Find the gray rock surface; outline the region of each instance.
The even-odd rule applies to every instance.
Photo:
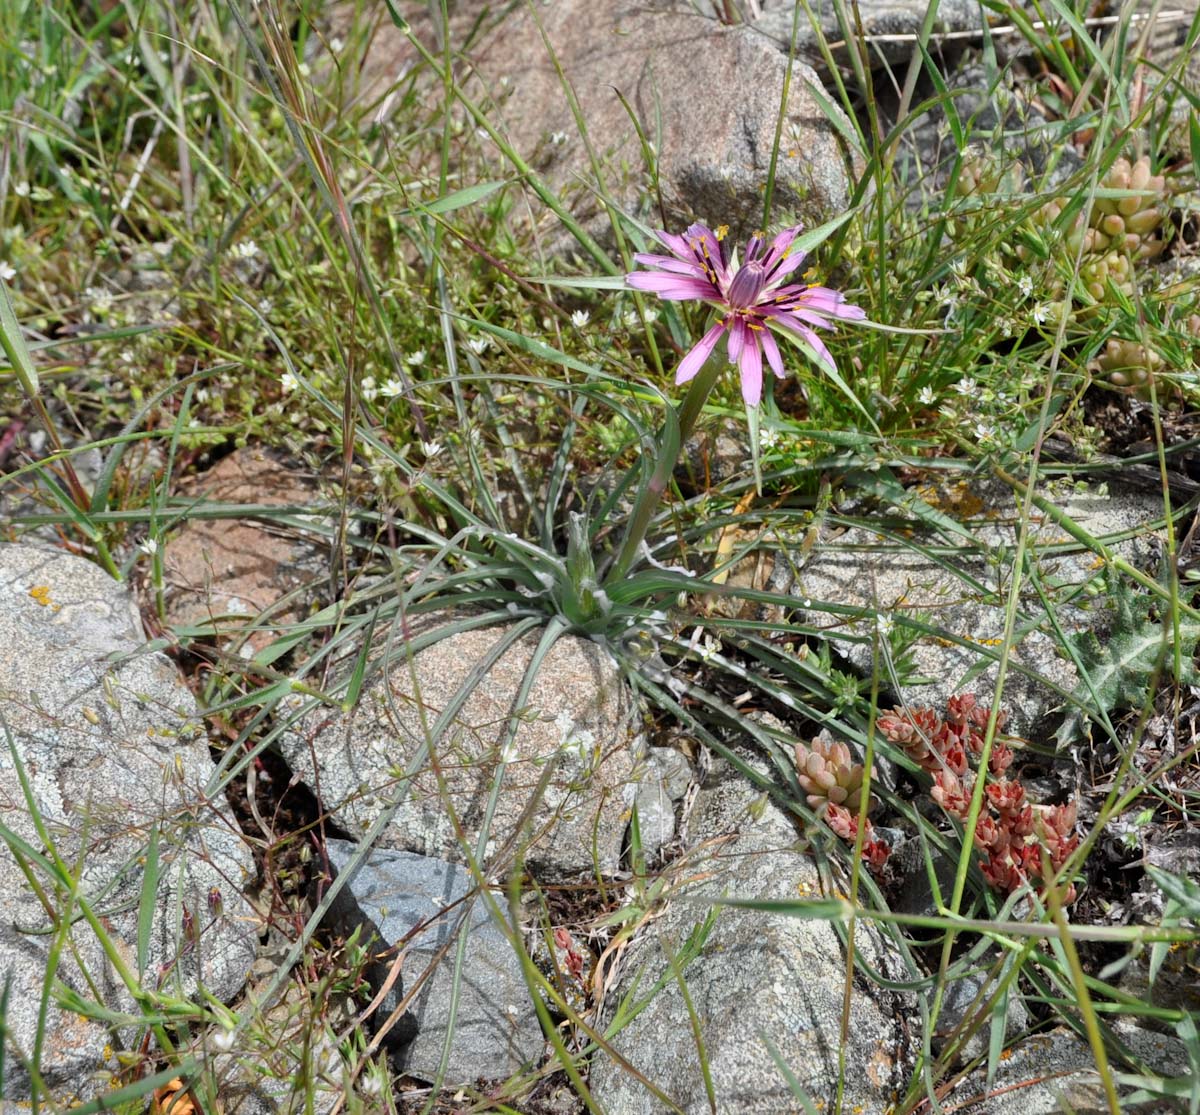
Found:
[[[963,1023],[978,1029],[966,1042],[958,1043],[960,1062],[987,1055],[991,1025],[990,1013],[980,1017],[981,1012],[994,996],[996,988],[995,982],[988,981],[986,970],[971,971],[947,985],[938,1020],[938,1033],[943,1040],[935,1043],[934,1049],[940,1049]],[[1005,1041],[1014,1040],[1029,1024],[1029,1014],[1017,989],[1013,988],[1008,997],[1005,1019]]]
[[[857,8],[866,46],[866,64],[873,69],[909,60],[916,49],[916,41],[928,9],[924,0],[863,0]],[[944,44],[956,51],[968,38],[947,42],[945,35],[980,32],[982,21],[980,6],[972,0],[949,0],[938,5],[936,20],[927,47],[936,60]],[[770,38],[781,50],[786,50],[792,37],[794,5],[780,0],[767,0],[762,6],[762,14],[751,22],[750,27]],[[816,0],[810,8],[823,38],[836,58],[844,59],[847,53],[845,39],[839,26],[835,0]],[[819,37],[805,11],[801,9],[796,29],[795,44],[797,55],[815,66],[823,65]]]
[[[643,852],[648,857],[654,857],[675,838],[676,831],[676,808],[686,793],[692,778],[691,766],[681,753],[669,748],[650,748],[646,760],[646,770],[639,781],[635,799]]]
[[[902,544],[896,540],[900,526],[894,520],[887,525],[890,537],[864,526],[821,538],[799,570],[792,594],[805,600],[876,609],[885,617],[909,616],[940,629],[944,634],[920,637],[910,651],[923,684],[908,684],[900,696],[911,704],[942,708],[948,696],[970,689],[989,701],[998,675],[995,663],[968,682],[964,677],[980,663],[982,651],[996,648],[1003,631],[1006,593],[1018,531],[1017,508],[1008,490],[989,484],[919,493],[937,511],[962,521],[976,538],[975,545],[946,529],[940,536],[912,521],[912,537]],[[1064,700],[1054,687],[1071,693],[1080,681],[1072,663],[1059,655],[1048,617],[1025,575],[1017,643],[1011,658],[1004,696],[1010,730],[1022,735],[1037,732]],[[1056,604],[1053,612],[1067,635],[1091,629],[1102,639],[1111,618],[1102,595],[1072,594],[1101,575],[1094,554],[1075,543],[1054,522],[1034,509],[1028,552]],[[1143,569],[1157,560],[1158,546],[1147,525],[1162,514],[1161,500],[1141,491],[1111,485],[1108,494],[1064,485],[1040,490],[1089,533],[1108,541],[1111,550]],[[863,672],[871,669],[871,642],[848,642],[841,635],[870,636],[873,619],[844,621],[814,607],[803,606],[804,621],[826,629],[833,645]],[[964,639],[967,647],[949,641],[947,636]],[[882,521],[886,512],[870,512]]]
[[[699,954],[682,972],[698,1019],[719,1113],[744,1115],[800,1109],[764,1040],[768,1038],[815,1103],[832,1105],[838,1076],[838,1050],[845,975],[845,952],[830,923],[726,907],[720,913]],[[790,819],[774,805],[763,801],[742,777],[719,764],[698,799],[691,827],[696,842],[679,877],[693,881],[681,884],[665,911],[629,949],[605,1001],[602,1025],[609,1028],[623,998],[631,992],[639,1003],[662,978],[663,986],[629,1024],[609,1036],[615,1049],[690,1115],[710,1111],[688,1009],[668,968],[664,940],[676,955],[718,897],[787,900],[821,896],[819,877],[811,856],[795,849],[797,834]],[[905,1084],[913,1055],[903,1014],[916,1008],[864,979],[856,978],[852,994],[845,1066],[845,1110],[883,1111]],[[591,1087],[602,1109],[627,1115],[665,1110],[631,1073],[599,1054],[593,1064]],[[877,932],[860,924],[855,937],[858,954],[877,969],[897,974],[896,959]]]
[[[474,848],[499,768],[500,746],[524,676],[539,639],[529,634],[507,650],[472,690],[444,737],[432,742],[438,770],[427,763],[408,786],[397,777],[425,741],[428,731],[502,634],[496,628],[457,633],[415,654],[411,666],[401,659],[365,686],[358,706],[347,715],[316,708],[280,743],[290,765],[318,794],[337,824],[350,834],[363,834],[400,792],[406,795],[378,846],[463,860],[448,802]],[[518,835],[531,841],[526,851],[526,866],[544,880],[617,868],[631,801],[638,743],[633,730],[631,700],[612,659],[595,644],[569,635],[559,640],[543,661],[524,708],[492,820],[485,857],[491,869],[503,871],[516,849]],[[538,789],[549,762],[555,763],[547,786]]]
[[[193,698],[166,657],[146,651],[130,593],[96,566],[75,555],[24,545],[3,545],[0,556],[0,710],[43,820],[62,859],[81,875],[81,889],[105,919],[127,965],[136,972],[138,905],[149,833],[159,828],[161,874],[143,984],[190,995],[199,981],[215,996],[229,1000],[241,987],[256,953],[256,920],[241,891],[253,876],[253,862],[221,797],[207,786],[213,767]],[[14,978],[7,1021],[17,1048],[31,1053],[48,953],[54,938],[46,932],[47,917],[6,844],[0,843],[0,969]],[[63,1100],[96,1092],[116,1065],[112,1052],[127,1036],[114,1040],[103,1028],[51,1004],[40,1071]],[[66,948],[56,976],[86,998],[92,998],[80,966],[91,975],[110,1009],[130,1009],[131,1001],[84,920],[76,920],[70,932],[78,960]],[[36,849],[44,848],[27,805],[8,740],[0,735],[0,823]],[[27,1096],[28,1083],[10,1058],[3,1087],[9,1099]],[[181,928],[185,908],[199,933],[194,944],[186,943]],[[220,895],[220,913],[209,902],[210,891]],[[57,907],[55,887],[42,878]]]
[[[449,1087],[485,1079],[503,1078],[540,1060],[545,1041],[522,974],[520,962],[503,929],[493,919],[483,901],[465,898],[475,890],[468,869],[440,860],[408,853],[374,849],[336,900],[333,913],[344,931],[361,924],[364,942],[375,936],[377,948],[404,948],[402,974],[379,1013],[386,1018],[432,966],[402,1024],[390,1033],[400,1040],[394,1057],[398,1071],[431,1081],[436,1076],[447,1034],[461,919],[466,916],[469,926],[446,1078]],[[338,872],[346,869],[358,846],[332,839],[326,845],[331,865]],[[376,965],[372,978],[382,985],[391,957]],[[496,895],[503,909],[504,895]]]
[[[657,224],[661,218],[634,127],[616,91],[625,96],[656,153],[657,185],[673,229],[696,217],[728,226],[738,239],[762,225],[762,201],[782,98],[786,59],[769,39],[746,26],[726,27],[692,13],[685,5],[647,5],[629,0],[562,0],[550,6],[518,9],[482,42],[474,60],[482,87],[498,104],[495,115],[515,148],[566,196],[573,211],[595,236],[608,239],[609,218],[595,195],[595,174],[542,36],[543,29],[579,101],[592,146],[603,164],[604,186],[619,206]],[[804,62],[795,63],[776,171],[774,200],[776,212],[792,212],[812,226],[842,212],[849,198],[847,158],[836,132],[809,90],[817,77]]]
[[[782,99],[786,57],[768,37],[748,26],[727,27],[695,13],[687,3],[626,0],[560,0],[530,8],[515,5],[492,27],[487,23],[468,49],[475,80],[467,88],[519,154],[565,199],[568,208],[593,236],[611,244],[610,219],[597,193],[596,175],[545,41],[543,31],[578,101],[593,150],[600,162],[604,190],[620,208],[658,226],[665,219],[673,230],[697,217],[729,227],[738,239],[761,225],[764,188]],[[775,180],[774,209],[816,225],[844,210],[849,196],[848,160],[836,131],[809,90],[817,75],[800,59],[794,66]],[[362,65],[363,101],[381,100],[388,85],[419,62],[415,50],[385,19],[372,35]],[[573,250],[574,242],[540,201],[534,198],[535,226],[550,250]],[[451,22],[454,45],[461,50],[481,11],[470,4],[460,6]],[[657,184],[651,181],[636,130],[620,98],[624,96],[656,152]],[[422,4],[397,4],[422,40],[437,41]],[[483,142],[506,172],[512,169],[488,140]],[[516,206],[513,219],[524,219],[525,206]],[[659,192],[667,214],[660,214]]]
[[[965,1115],[1057,1115],[1061,1112],[1071,1112],[1075,1115],[1108,1115],[1110,1109],[1089,1045],[1069,1030],[1062,1028],[1036,1035],[1013,1047],[1008,1058],[1000,1062],[990,1088],[986,1081],[986,1070],[981,1068],[964,1079],[943,1101]],[[1189,1071],[1185,1052],[1179,1040],[1147,1031],[1123,1019],[1115,1028],[1119,1038],[1156,1071],[1165,1076],[1183,1076]],[[1186,1109],[1170,1099],[1133,1103],[1128,1098],[1132,1089],[1118,1087],[1123,1115],[1162,1115]]]

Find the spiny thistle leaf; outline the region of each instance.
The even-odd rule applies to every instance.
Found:
[[[1112,626],[1108,636],[1101,641],[1092,630],[1069,636],[1085,673],[1073,695],[1085,706],[1109,712],[1114,709],[1140,707],[1148,698],[1150,681],[1157,671],[1171,668],[1176,628],[1170,618],[1153,615],[1151,597],[1135,597],[1127,583],[1113,576],[1110,590],[1114,611]],[[1175,680],[1182,684],[1194,684],[1200,681],[1193,659],[1200,636],[1200,623],[1181,615],[1178,626],[1183,676]],[[1072,709],[1055,735],[1057,744],[1061,749],[1081,734],[1087,713],[1081,709]]]

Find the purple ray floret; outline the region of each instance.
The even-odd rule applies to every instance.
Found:
[[[723,228],[717,232],[696,222],[681,236],[659,231],[657,237],[671,255],[640,253],[634,257],[638,263],[653,270],[632,272],[625,278],[631,288],[654,293],[666,300],[700,300],[713,306],[723,314],[681,361],[676,372],[677,385],[694,378],[724,333],[728,335],[727,351],[730,364],[738,364],[743,398],[748,406],[756,406],[761,399],[763,354],[776,377],[784,377],[783,362],[771,328],[796,333],[822,362],[833,370],[834,361],[813,327],[830,328],[834,320],[861,321],[866,313],[832,289],[788,280],[805,259],[805,251],[790,251],[801,226],[784,229],[769,244],[758,234],[750,240],[741,264],[726,251]]]

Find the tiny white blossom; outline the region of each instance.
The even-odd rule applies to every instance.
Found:
[[[955,386],[955,390],[960,394],[966,396],[972,396],[978,393],[979,385],[977,381],[969,376],[964,376]]]
[[[719,637],[711,636],[706,634],[703,639],[703,643],[701,651],[701,660],[706,663],[716,654],[720,652],[722,648],[722,643]]]
[[[422,349],[412,352],[406,359],[406,363],[410,366],[416,367],[424,363],[426,359],[427,355],[426,351]]]
[[[1051,307],[1045,303],[1040,303],[1034,306],[1031,312],[1031,316],[1034,322],[1039,325],[1044,324],[1050,314]]]
[[[235,259],[244,260],[251,260],[258,256],[260,251],[259,247],[254,239],[250,239],[234,244],[231,248],[231,253]]]
[[[299,387],[299,382],[296,376],[290,372],[284,372],[281,378],[281,389],[285,394],[290,393]]]
[[[159,550],[159,543],[154,538],[149,538],[138,544],[138,550],[142,553],[148,556],[152,556]]]
[[[269,297],[263,297],[258,302],[258,308],[260,313],[265,317],[269,316],[274,311],[274,301]]]
[[[483,336],[468,339],[467,344],[470,349],[477,355],[481,355],[491,347],[491,338],[487,336]]]
[[[384,382],[378,389],[378,393],[386,398],[393,398],[403,393],[404,388],[399,379],[393,377]]]
[[[85,292],[89,299],[89,304],[92,312],[101,315],[106,314],[112,309],[113,299],[111,293],[104,289],[92,287]]]
[[[571,321],[573,326],[578,329],[582,329],[588,324],[590,317],[589,312],[584,309],[575,310],[571,315]]]
[[[555,146],[559,146],[565,143],[568,137],[566,131],[554,131],[550,137],[550,143]]]
[[[21,197],[28,197],[30,193],[31,189],[29,182],[25,181],[20,181],[13,184],[13,191],[16,196]]]
[[[222,1029],[211,1036],[210,1043],[212,1048],[218,1052],[227,1053],[233,1049],[235,1041],[235,1031],[232,1029]]]
[[[375,399],[379,391],[375,378],[372,376],[365,376],[360,383],[360,394],[364,401],[371,401]]]
[[[16,270],[6,261],[0,260],[0,278],[7,282],[12,280],[17,274]]]
[[[917,397],[919,403],[924,406],[931,406],[935,401],[935,394],[933,390],[929,385],[922,387]]]
[[[994,435],[994,426],[986,422],[981,421],[975,424],[975,432],[977,437],[982,440],[988,440]]]
[[[962,278],[966,275],[967,267],[966,261],[961,258],[957,258],[950,263],[950,271],[958,278]]]
[[[1031,295],[1033,288],[1033,283],[1031,278],[1028,274],[1020,276],[1017,281],[1016,286],[1022,297],[1027,298]]]
[[[876,618],[875,624],[877,632],[881,638],[887,638],[891,635],[894,628],[894,622],[891,616],[887,614],[878,614]]]
[[[345,45],[344,40],[336,36],[331,38],[329,43],[330,49],[333,53],[339,53],[343,50]]]
[[[443,452],[444,446],[436,440],[421,441],[422,451],[427,460],[431,460]]]
[[[500,761],[505,764],[509,764],[515,761],[519,758],[519,751],[514,740],[509,739],[502,748],[500,752]]]

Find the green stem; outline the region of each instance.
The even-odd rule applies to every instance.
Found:
[[[654,513],[669,482],[680,453],[691,434],[720,372],[727,365],[723,353],[714,351],[691,382],[686,395],[674,415],[669,415],[661,433],[659,455],[649,481],[638,495],[618,557],[605,578],[605,583],[612,583],[623,579],[632,565],[645,536]]]

